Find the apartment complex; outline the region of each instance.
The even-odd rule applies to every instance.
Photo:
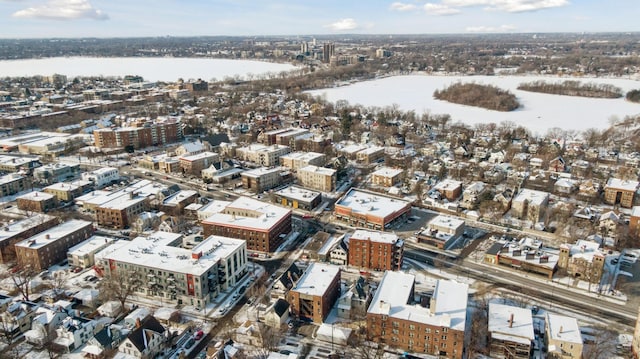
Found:
[[[188,305],[204,306],[212,302],[220,292],[234,286],[242,278],[247,274],[247,264],[246,241],[218,236],[209,236],[192,249],[178,247],[182,242],[182,235],[164,232],[156,232],[147,237],[138,237],[130,241],[119,241],[115,244],[104,249],[96,254],[96,263],[107,276],[123,271],[127,276],[138,275],[142,281],[142,285],[136,290],[136,294],[152,298],[160,298]]]
[[[340,295],[340,267],[328,264],[318,263],[312,263],[297,281],[294,286],[287,294],[288,301],[291,307],[291,312],[297,316],[318,323],[323,323]]]
[[[55,196],[51,194],[43,192],[38,191],[34,191],[18,196],[16,200],[18,208],[24,211],[29,211],[45,213],[56,208],[58,204]]]
[[[309,133],[309,130],[302,128],[284,128],[282,129],[278,129],[265,132],[259,135],[261,142],[267,145],[271,145],[276,144],[294,147],[295,143],[295,139],[308,133]]]
[[[12,173],[0,177],[0,188],[1,196],[6,196],[15,194],[23,191],[28,188],[28,183],[26,178],[20,174]]]
[[[404,170],[399,168],[382,167],[371,174],[371,182],[373,185],[377,185],[386,187],[390,187],[401,183],[404,177]]]
[[[512,209],[516,217],[536,223],[540,221],[548,204],[549,194],[545,192],[527,189],[522,189],[512,201]]]
[[[76,184],[70,183],[58,182],[48,186],[43,189],[44,192],[53,195],[60,202],[71,202],[76,198],[82,195],[83,191],[81,187]]]
[[[444,198],[450,201],[454,201],[458,199],[462,192],[462,182],[450,179],[446,179],[439,182],[435,185],[433,189],[439,193]]]
[[[241,160],[250,162],[267,167],[276,166],[280,165],[280,156],[290,153],[290,147],[275,144],[270,146],[266,146],[261,144],[252,144],[248,146],[236,149],[236,156]]]
[[[304,187],[324,192],[331,192],[335,190],[337,178],[337,170],[310,165],[309,166],[303,167],[298,170],[297,177],[300,184]]]
[[[271,168],[263,167],[258,168],[242,172],[241,175],[243,186],[243,188],[247,189],[255,193],[259,193],[279,186],[283,183],[285,175],[285,169],[281,167],[275,167]]]
[[[50,184],[67,181],[69,180],[79,178],[81,171],[79,164],[53,163],[52,164],[48,164],[35,168],[33,172],[34,179],[41,183]]]
[[[0,231],[0,262],[3,263],[15,259],[16,255],[14,245],[23,240],[53,227],[59,224],[59,219],[53,216],[42,214],[34,214],[34,215],[12,223],[5,224]]]
[[[202,221],[204,236],[217,235],[246,240],[248,249],[257,251],[274,252],[291,230],[291,211],[278,206],[269,204],[247,197],[240,197],[227,206],[221,211]]]
[[[139,195],[133,191],[126,193],[120,193],[111,200],[96,207],[96,215],[97,223],[102,226],[118,229],[128,228],[134,219],[135,216],[149,209],[149,202],[147,198]]]
[[[314,152],[293,152],[288,154],[287,154],[280,157],[280,161],[281,165],[286,167],[292,170],[292,171],[296,171],[301,168],[311,165],[316,166],[324,166],[327,157],[323,154]]]
[[[64,260],[67,256],[67,252],[69,248],[89,238],[93,233],[94,229],[92,223],[88,221],[78,220],[70,220],[43,232],[35,235],[15,244],[16,256],[19,263],[24,266],[30,266],[33,270],[40,271],[47,269],[52,265]]]
[[[350,225],[365,228],[377,230],[383,230],[389,226],[395,221],[399,221],[408,217],[411,212],[411,202],[402,199],[378,194],[353,188],[351,188],[345,195],[336,202],[334,212],[334,217],[338,220],[346,222]]]
[[[396,234],[383,232],[362,230],[356,230],[349,239],[348,265],[377,271],[388,270],[400,270],[402,265],[404,242]]]
[[[553,355],[559,359],[581,359],[583,352],[583,338],[576,318],[564,316],[547,312],[545,323],[545,341],[548,353]]]
[[[117,168],[109,167],[103,167],[90,172],[82,173],[82,179],[86,181],[92,182],[95,188],[102,188],[110,184],[115,181],[118,181],[120,178],[119,170]]]
[[[607,204],[614,205],[619,205],[626,208],[632,208],[634,204],[635,196],[638,190],[639,182],[630,180],[623,180],[615,178],[610,178],[604,188],[604,200]]]
[[[464,347],[468,290],[468,285],[454,281],[438,280],[429,307],[424,307],[415,301],[415,277],[409,273],[390,271],[386,271],[370,304],[366,314],[368,340],[388,345],[399,349],[417,353],[422,353],[456,359],[466,358]]]
[[[514,359],[529,359],[531,353],[534,337],[533,320],[530,308],[522,308],[496,303],[489,303],[488,318],[490,357]]]
[[[216,153],[206,151],[201,153],[187,155],[179,158],[180,167],[183,173],[200,176],[202,170],[211,166],[211,165],[220,161],[220,156]]]
[[[114,238],[95,235],[68,249],[67,253],[68,265],[77,267],[86,268],[93,266],[95,263],[95,254],[112,244],[115,240]]]
[[[168,119],[161,121],[150,122],[143,120],[138,120],[127,124],[127,127],[97,129],[93,133],[96,148],[122,148],[131,147],[135,149],[139,149],[152,146],[161,146],[176,142],[182,139],[182,128],[180,123],[174,119]]]

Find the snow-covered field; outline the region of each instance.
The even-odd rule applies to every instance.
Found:
[[[271,73],[278,73],[295,69],[293,65],[257,61],[195,58],[144,58],[140,57],[122,58],[87,57],[59,57],[55,58],[14,60],[0,60],[0,77],[11,76],[11,77],[24,76],[63,74],[69,77],[80,76],[114,76],[139,75],[148,81],[176,81],[180,78],[185,80],[201,78],[206,81],[213,79],[222,80],[226,77],[233,77],[237,75],[243,78],[247,78],[249,74],[255,75]]]
[[[621,88],[624,92],[634,89],[640,89],[640,82],[626,79],[550,77],[534,76],[446,76],[410,75],[408,76],[397,76],[352,84],[347,86],[310,91],[313,96],[324,96],[330,101],[346,100],[351,104],[358,104],[368,107],[383,107],[397,104],[401,110],[409,111],[413,110],[417,113],[450,114],[454,122],[460,121],[469,125],[480,123],[499,123],[503,121],[510,121],[526,127],[535,133],[544,135],[548,128],[559,127],[564,129],[583,130],[590,128],[603,129],[609,127],[609,120],[613,115],[620,119],[628,115],[640,115],[640,104],[626,102],[624,98],[614,99],[598,99],[542,94],[516,90],[519,83],[540,80],[553,81],[578,80],[584,83],[610,84]],[[444,88],[456,82],[473,82],[481,84],[490,84],[510,91],[517,96],[523,107],[513,112],[499,112],[475,107],[460,105],[434,99],[433,94],[435,90]]]

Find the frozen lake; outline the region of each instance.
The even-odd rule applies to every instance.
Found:
[[[564,129],[583,130],[589,128],[603,129],[609,127],[609,120],[613,115],[621,119],[628,115],[640,115],[640,104],[628,102],[624,98],[614,99],[599,99],[543,94],[516,90],[520,83],[538,80],[555,81],[578,80],[584,83],[590,82],[611,84],[621,88],[624,92],[634,89],[640,89],[640,82],[626,79],[549,77],[533,76],[446,76],[410,75],[408,76],[397,76],[352,84],[347,86],[310,91],[313,96],[324,96],[330,101],[346,100],[351,104],[359,104],[365,106],[383,107],[395,104],[402,110],[408,111],[413,110],[417,113],[450,114],[454,122],[462,122],[469,125],[480,123],[499,123],[503,121],[510,121],[528,128],[534,133],[545,134],[548,128],[559,127]],[[490,84],[510,91],[516,95],[523,107],[513,112],[501,112],[451,103],[434,99],[433,94],[436,89],[442,89],[456,82],[473,82],[481,84]]]
[[[148,81],[162,81],[173,82],[181,78],[185,80],[198,78],[208,81],[212,79],[222,80],[226,77],[232,77],[239,76],[245,78],[250,74],[254,75],[272,73],[278,73],[295,69],[294,65],[258,61],[196,58],[176,58],[162,57],[156,58],[134,57],[117,58],[91,57],[59,57],[55,58],[14,60],[0,60],[0,77],[11,76],[11,77],[24,76],[62,74],[69,77],[80,76],[114,76],[139,75]]]

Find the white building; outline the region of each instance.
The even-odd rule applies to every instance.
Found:
[[[78,267],[87,268],[95,264],[94,257],[96,253],[110,245],[116,240],[113,238],[95,235],[88,239],[72,247],[68,250],[67,255],[69,265]]]
[[[103,167],[105,168],[100,168],[93,171],[82,174],[82,180],[93,182],[96,188],[102,188],[108,185],[113,181],[118,181],[120,178],[119,171],[117,168],[107,167]]]

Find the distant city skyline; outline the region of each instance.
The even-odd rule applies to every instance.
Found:
[[[100,37],[201,36],[319,35],[342,34],[422,34],[584,32],[639,32],[636,16],[640,11],[640,2],[636,0],[467,0],[342,1],[330,0],[320,1],[282,0],[277,1],[255,0],[78,0],[0,0],[0,22],[2,26],[1,38]]]

